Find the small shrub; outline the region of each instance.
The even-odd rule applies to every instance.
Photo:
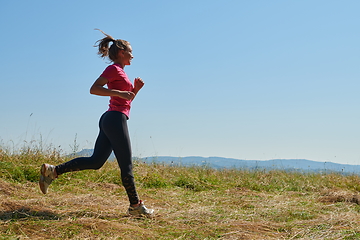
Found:
[[[40,174],[38,169],[30,168],[26,168],[26,166],[24,166],[22,171],[23,171],[24,180],[26,180],[32,182],[37,182],[39,179]]]
[[[156,173],[149,173],[144,177],[143,177],[141,181],[144,187],[149,188],[164,188],[168,186],[168,184],[166,180],[158,174]]]
[[[23,182],[25,179],[23,171],[18,167],[14,164],[10,162],[0,162],[0,172],[2,177],[6,179],[11,180],[18,182]]]
[[[174,183],[175,186],[180,187],[187,189],[192,190],[196,192],[205,190],[207,189],[207,185],[206,184],[195,179],[187,178],[180,176]]]

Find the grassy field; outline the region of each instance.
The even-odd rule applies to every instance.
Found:
[[[360,188],[360,177],[355,175],[303,173],[279,171],[217,170],[200,167],[174,167],[157,164],[146,164],[136,161],[134,169],[139,193],[148,207],[155,209],[156,213],[153,218],[134,218],[126,215],[128,201],[124,190],[121,185],[117,163],[110,162],[98,171],[84,171],[65,174],[51,184],[48,195],[43,195],[38,188],[39,169],[42,163],[58,164],[67,161],[55,150],[47,150],[24,148],[14,154],[0,147],[0,239],[360,239],[360,199],[358,195]]]

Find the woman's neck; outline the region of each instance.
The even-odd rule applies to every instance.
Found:
[[[119,65],[123,70],[125,66],[125,65],[117,61],[115,61],[112,63]]]

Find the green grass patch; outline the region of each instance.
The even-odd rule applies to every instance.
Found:
[[[0,148],[0,239],[132,239],[174,239],[360,239],[360,233],[360,177],[355,175],[292,172],[277,170],[272,171],[239,169],[212,169],[205,166],[199,167],[168,166],[163,164],[148,164],[134,160],[134,173],[138,191],[147,206],[155,209],[157,215],[153,218],[135,218],[125,215],[128,205],[126,193],[121,183],[120,172],[117,162],[107,162],[100,170],[88,170],[63,174],[53,182],[47,195],[40,193],[37,184],[41,164],[46,163],[56,165],[70,160],[50,149],[45,151],[37,148],[23,148],[15,154]]]

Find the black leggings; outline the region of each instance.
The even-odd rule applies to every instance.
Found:
[[[56,166],[56,171],[58,175],[68,172],[89,169],[94,169],[96,170],[102,167],[106,162],[112,151],[114,151],[121,173],[121,177],[123,185],[125,188],[131,204],[136,204],[140,201],[136,190],[132,168],[132,160],[130,139],[127,124],[127,117],[123,113],[115,111],[104,112],[99,122],[100,131],[96,141],[94,151],[92,157],[80,157]]]

